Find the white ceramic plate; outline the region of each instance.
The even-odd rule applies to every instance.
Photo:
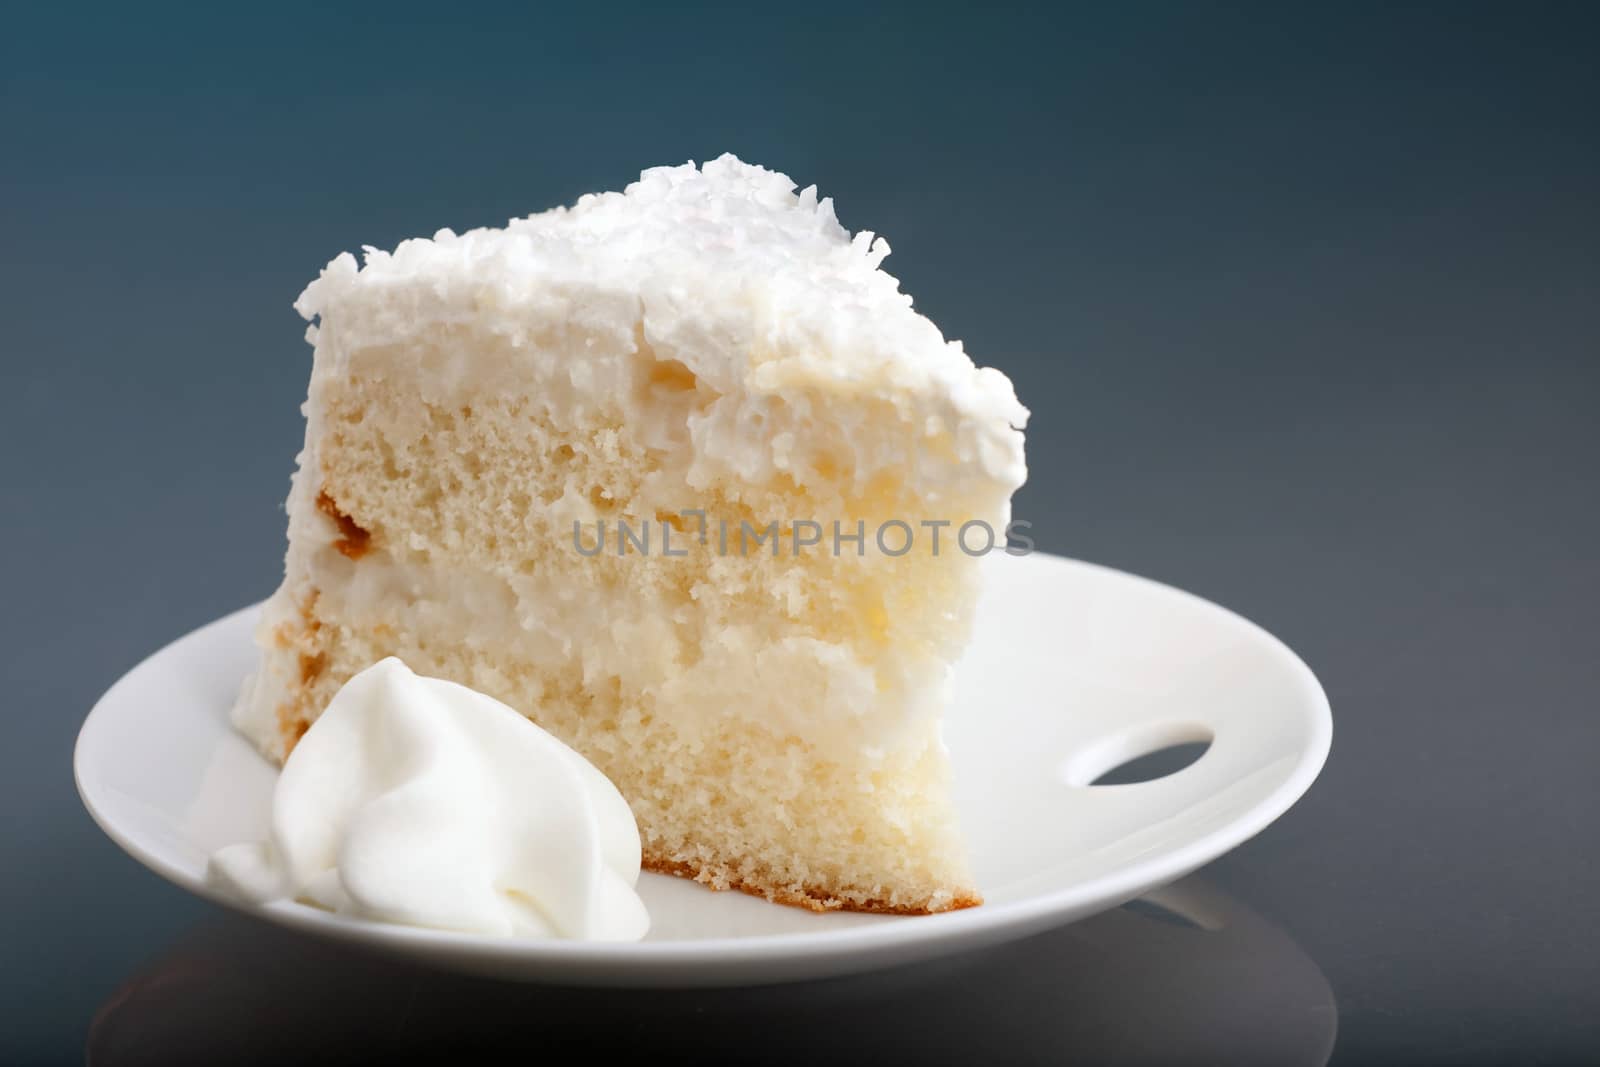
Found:
[[[778,982],[884,967],[1011,940],[1109,908],[1188,873],[1261,831],[1305,791],[1324,763],[1332,729],[1327,700],[1310,670],[1273,636],[1220,607],[1169,587],[1097,566],[1037,554],[1027,557],[992,556],[973,646],[957,670],[955,703],[946,725],[958,803],[985,905],[926,918],[811,913],[735,893],[715,893],[689,881],[645,873],[639,888],[653,919],[647,940],[625,945],[487,938],[352,920],[289,901],[250,910],[286,926],[498,977],[568,983],[661,986]],[[230,729],[227,713],[242,677],[254,666],[252,607],[213,622],[168,645],[121,678],[92,710],[79,735],[74,766],[80,795],[100,827],[135,858],[179,886],[228,905],[203,883],[207,855],[221,845],[264,838],[275,769]],[[1133,785],[1087,785],[1125,760],[1175,743],[1206,739],[1212,743],[1200,760],[1168,777]]]

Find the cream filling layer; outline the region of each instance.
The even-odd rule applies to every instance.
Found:
[[[586,681],[610,678],[689,739],[712,737],[730,719],[757,723],[778,739],[796,739],[826,757],[856,762],[937,742],[929,728],[945,707],[950,670],[944,660],[888,645],[868,661],[848,642],[795,634],[777,637],[758,617],[709,627],[686,603],[638,589],[603,598],[588,588],[549,577],[496,574],[474,568],[397,562],[376,552],[354,563],[326,546],[308,556],[308,587],[317,590],[317,616],[359,632],[392,632],[400,655],[413,634],[425,645],[446,640],[477,650],[496,662],[557,676],[577,668]],[[276,731],[275,684],[246,687],[234,715],[240,728],[260,744]],[[285,590],[270,602],[262,627],[267,632],[294,613]]]

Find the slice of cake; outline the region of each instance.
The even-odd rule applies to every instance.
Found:
[[[297,300],[314,348],[305,443],[290,492],[287,573],[258,630],[263,664],[240,698],[235,720],[269,755],[281,759],[347,678],[385,656],[484,692],[523,712],[599,766],[628,800],[641,831],[645,867],[806,906],[924,914],[978,903],[949,795],[940,719],[950,667],[969,637],[982,551],[1003,548],[1011,494],[1024,480],[1022,409],[1003,374],[974,366],[879,268],[887,243],[842,229],[829,202],[780,175],[727,156],[707,164],[651,169],[627,189],[463,236],[450,232],[334,260]]]

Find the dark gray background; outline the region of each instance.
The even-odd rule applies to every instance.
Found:
[[[491,223],[628,182],[641,167],[734,151],[835,195],[843,222],[889,236],[891,269],[945,332],[1012,377],[1030,408],[1030,481],[1016,503],[1044,548],[1136,571],[1216,599],[1276,631],[1320,673],[1335,707],[1335,746],[1323,778],[1282,822],[1204,872],[1212,888],[1282,931],[1323,973],[1338,1003],[1336,1062],[1570,1062],[1600,1056],[1599,777],[1600,504],[1597,500],[1597,22],[1593,5],[1330,5],[1323,11],[1193,4],[1039,10],[814,8],[757,16],[740,7],[574,10],[395,5],[319,12],[273,4],[234,14],[152,8],[0,8],[0,551],[6,727],[0,763],[0,1062],[76,1061],[98,1007],[108,1034],[159,1063],[197,1039],[181,998],[131,1000],[124,982],[163,955],[195,944],[236,981],[234,1034],[284,1031],[298,982],[250,983],[250,968],[292,967],[292,950],[248,935],[123,856],[83,815],[71,786],[70,744],[89,705],[120,673],[170,638],[271,591],[280,570],[285,495],[310,357],[289,302],[337,251]],[[975,1058],[984,1047],[1026,1059],[1198,1058],[1199,1045],[1137,1043],[1210,1017],[1234,1062],[1276,1061],[1274,1023],[1328,1006],[1253,1000],[1282,961],[1246,953],[1177,989],[1160,984],[1198,958],[1182,945],[1092,954],[1074,939],[1120,930],[1108,917],[1047,941],[921,972],[767,996],[618,1001],[562,993],[563,1041],[598,1033],[668,1051],[690,1020],[734,1051],[773,1031],[794,1060],[902,1046],[936,1058]],[[398,1032],[428,1007],[481,997],[522,1010],[529,992],[424,982],[353,977],[402,992]],[[1135,957],[1144,966],[1106,986],[1091,976]]]

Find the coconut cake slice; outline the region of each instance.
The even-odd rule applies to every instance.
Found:
[[[582,753],[614,782],[638,818],[646,867],[809,907],[926,914],[979,902],[950,798],[940,726],[950,668],[969,638],[986,537],[1003,541],[1012,492],[1024,481],[1023,410],[1002,373],[979,368],[920,313],[881,266],[887,243],[842,229],[829,202],[781,175],[727,156],[705,164],[649,169],[629,188],[491,228],[336,257],[296,302],[314,349],[304,444],[290,491],[287,571],[258,628],[262,664],[240,695],[235,721],[268,755],[281,760],[346,679],[391,654],[421,674],[454,680],[504,701]]]

